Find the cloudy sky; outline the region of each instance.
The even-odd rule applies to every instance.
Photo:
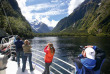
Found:
[[[22,13],[29,22],[32,22],[36,20],[40,21],[48,25],[48,26],[55,27],[58,22],[59,21],[63,18],[67,16],[72,13],[74,9],[84,1],[85,0],[17,0],[18,3]]]

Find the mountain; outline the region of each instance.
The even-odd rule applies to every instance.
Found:
[[[48,26],[44,23],[40,22],[37,20],[31,23],[31,27],[38,33],[47,33],[51,31]]]
[[[52,31],[53,32],[61,32],[76,33],[83,33],[81,32],[86,33],[93,34],[106,33],[110,33],[110,18],[109,20],[110,16],[110,0],[85,0],[82,4],[75,9],[69,16],[64,18],[60,20],[56,26]]]
[[[52,32],[53,28],[53,27],[49,27],[49,28]]]
[[[14,34],[14,35],[18,35],[24,37],[32,37],[33,35],[33,33],[31,27],[29,23],[21,13],[20,8],[19,9],[18,4],[16,0],[0,0],[0,30],[3,30],[1,31],[0,32],[1,33],[3,31],[11,35]]]

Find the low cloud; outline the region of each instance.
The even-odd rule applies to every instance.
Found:
[[[32,22],[36,20],[36,19],[48,25],[48,26],[55,27],[58,22],[58,21],[53,20],[49,20],[50,16],[59,15],[64,14],[65,10],[66,9],[61,9],[57,8],[64,5],[63,4],[59,5],[58,4],[44,3],[35,5],[27,6],[26,5],[26,0],[17,0],[18,3],[20,8],[23,15],[23,17],[24,15],[26,19],[30,22]],[[54,0],[51,2],[56,2],[59,0]],[[44,11],[42,12],[38,12],[40,11]],[[43,10],[48,10],[46,11]],[[34,11],[36,12],[31,12]]]
[[[38,20],[40,21],[38,22],[42,22],[48,25],[48,26],[55,27],[58,22],[59,21],[51,20],[50,22],[49,18],[51,17],[47,16],[42,16],[42,17],[38,15],[34,15],[34,17]],[[33,21],[35,21],[34,19]]]
[[[55,27],[58,22],[58,21],[53,20],[51,21],[48,20],[49,17],[48,17],[41,18],[41,21],[46,23],[44,24],[48,24],[48,26],[50,26]]]
[[[23,15],[24,17],[25,15],[25,18],[30,22],[34,22],[32,21],[38,20],[48,25],[48,26],[55,27],[58,22],[60,19],[58,19],[57,18],[58,15],[59,17],[59,14],[62,18],[72,13],[74,9],[84,1],[85,0],[70,0],[70,2],[67,0],[65,2],[62,0],[51,0],[50,4],[49,2],[45,3],[30,5],[31,6],[26,6],[26,4],[27,0],[17,0],[19,6]],[[37,0],[35,0],[30,1],[33,2]],[[55,20],[53,19],[57,19]]]
[[[85,0],[71,0],[69,4],[68,11],[68,15],[72,13],[76,7],[77,7]]]

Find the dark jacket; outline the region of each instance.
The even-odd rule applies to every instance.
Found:
[[[85,58],[80,54],[76,59],[75,57],[74,61],[76,68],[76,74],[100,74],[101,67],[104,61],[105,57],[105,52],[100,49],[95,47],[94,50],[96,51],[96,55],[95,60],[90,59],[86,58]]]
[[[23,41],[18,39],[14,44],[16,45],[16,51],[23,51],[22,45],[24,44]]]

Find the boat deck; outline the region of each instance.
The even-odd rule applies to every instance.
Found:
[[[38,65],[33,64],[34,68],[35,68],[33,72],[30,72],[30,70],[29,65],[27,60],[25,72],[22,72],[22,62],[19,68],[16,61],[11,61],[13,60],[9,59],[7,65],[6,72],[3,73],[6,74],[42,74],[43,70],[41,69],[39,68],[41,67],[36,66]]]

